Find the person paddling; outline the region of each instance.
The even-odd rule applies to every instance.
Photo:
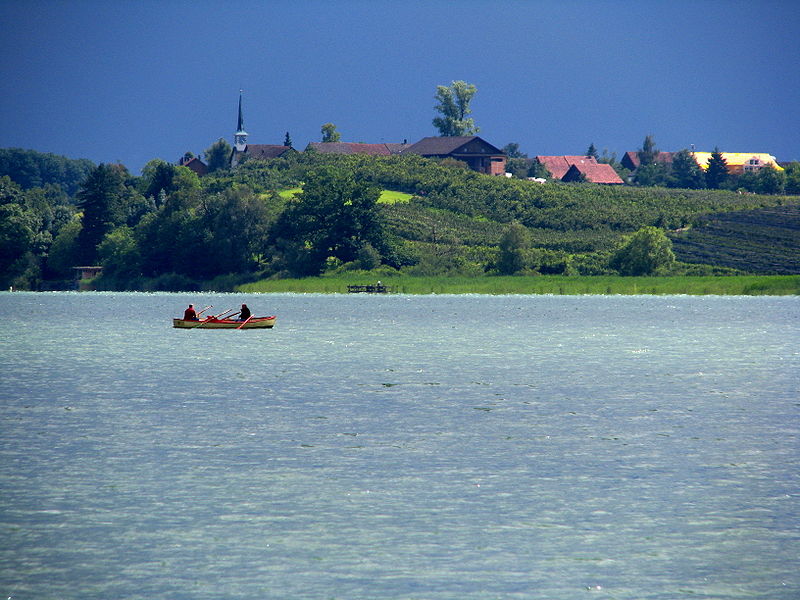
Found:
[[[198,320],[198,316],[193,306],[193,304],[189,304],[188,308],[185,310],[183,320],[196,321]]]
[[[251,312],[249,308],[248,308],[246,304],[242,304],[241,310],[238,319],[244,321],[250,318],[251,314]]]

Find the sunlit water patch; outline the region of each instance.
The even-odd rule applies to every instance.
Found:
[[[0,595],[17,599],[64,598],[319,598],[360,599],[610,598],[627,599],[722,598],[794,599],[800,596],[798,388],[800,302],[797,298],[472,296],[29,294],[0,294],[0,357],[5,368],[0,384]],[[244,301],[258,314],[278,314],[276,329],[264,331],[189,331],[170,328],[188,302],[223,309]]]

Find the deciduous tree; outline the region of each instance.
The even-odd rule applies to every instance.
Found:
[[[357,181],[352,173],[326,165],[310,175],[301,193],[291,200],[272,228],[271,239],[282,256],[287,268],[296,275],[311,275],[320,273],[324,268],[328,257],[334,257],[344,263],[353,261],[358,257],[358,253],[367,243],[379,250],[385,246],[381,224],[378,218],[377,206],[380,190],[367,182]]]
[[[470,103],[477,91],[476,86],[459,80],[452,82],[450,86],[437,86],[437,91],[434,97],[438,102],[434,109],[443,115],[433,119],[433,124],[439,131],[441,136],[462,136],[471,135],[478,132],[479,128],[475,126],[474,120],[466,117],[471,113]]]
[[[624,237],[620,245],[609,261],[609,266],[618,271],[621,275],[630,276],[651,275],[665,273],[674,265],[675,257],[672,248],[672,242],[661,229],[651,226],[645,226],[629,236]]]
[[[515,142],[510,142],[503,147],[502,150],[506,155],[508,159],[527,158],[527,154],[522,152],[521,152],[519,144]]]
[[[785,171],[786,178],[785,193],[793,195],[800,195],[800,162],[795,161],[786,166]]]
[[[524,269],[525,263],[524,250],[529,246],[529,235],[527,229],[522,225],[518,223],[511,223],[504,233],[499,244],[500,252],[497,267],[499,272],[504,275],[512,275]]]
[[[339,142],[341,138],[341,134],[337,131],[336,126],[332,123],[326,123],[322,125],[321,130],[322,137],[320,142],[326,143],[335,142]]]
[[[785,177],[784,173],[779,171],[770,165],[759,168],[756,178],[756,192],[762,194],[779,194],[783,193],[785,184]]]

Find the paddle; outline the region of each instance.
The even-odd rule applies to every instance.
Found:
[[[244,322],[235,329],[239,330],[237,329],[242,329],[246,323],[250,321],[253,317],[252,313]]]
[[[212,306],[214,305],[209,305],[207,306],[197,313],[198,318],[203,312],[204,312],[210,308],[214,307]]]
[[[213,315],[206,318],[196,325],[195,325],[190,328],[195,328],[199,327],[213,319],[217,319],[221,316],[231,311],[231,309],[227,309],[221,313],[217,315]]]

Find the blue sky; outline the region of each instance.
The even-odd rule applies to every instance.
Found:
[[[800,160],[800,3],[792,1],[552,1],[288,1],[238,2],[0,0],[0,147],[20,147],[102,162],[122,162],[136,174],[153,157],[175,162],[186,150],[199,154],[220,136],[232,143],[239,89],[244,88],[245,125],[251,143],[281,144],[288,130],[297,149],[320,139],[320,125],[333,121],[346,142],[414,141],[433,134],[435,86],[461,79],[477,85],[472,114],[483,138],[497,146],[516,141],[527,154],[583,154],[590,143],[618,154],[639,148],[646,134],[652,134],[660,150],[697,149],[772,153],[780,160]]]

